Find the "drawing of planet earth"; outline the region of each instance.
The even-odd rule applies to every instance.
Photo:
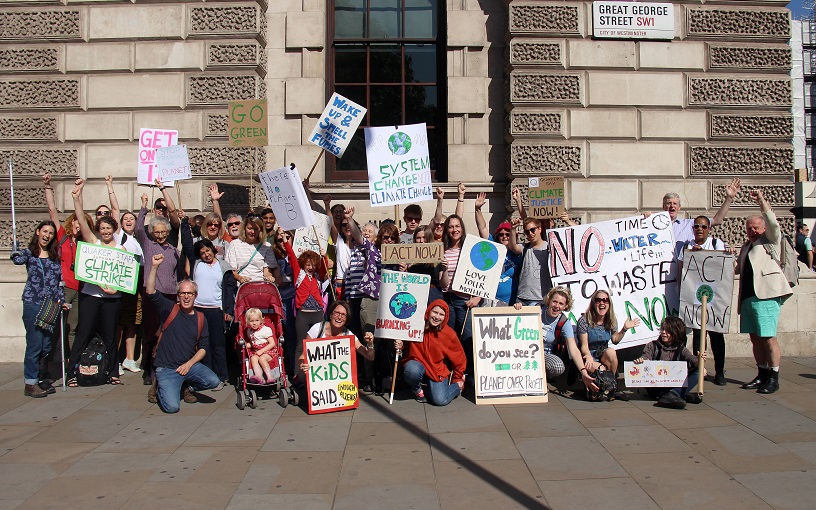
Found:
[[[417,310],[417,302],[415,298],[412,294],[405,292],[398,292],[393,296],[389,302],[389,309],[394,316],[400,319],[407,319],[413,316]]]
[[[485,241],[480,241],[474,245],[470,252],[471,263],[478,269],[485,272],[495,266],[498,261],[498,249],[492,244]]]
[[[402,155],[407,154],[411,150],[412,144],[411,138],[406,134],[402,132],[397,132],[390,136],[388,140],[388,147],[393,155]]]

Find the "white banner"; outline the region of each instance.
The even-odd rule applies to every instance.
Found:
[[[624,363],[625,384],[627,388],[640,387],[666,387],[677,388],[687,386],[688,364],[684,361],[645,361],[639,365],[629,361]]]
[[[176,145],[178,144],[178,131],[146,128],[141,128],[140,130],[137,172],[137,180],[138,184],[153,185],[155,178],[159,175],[156,166],[155,157],[156,149]],[[163,183],[170,186],[173,183]]]
[[[721,251],[702,250],[694,251],[686,249],[683,256],[683,264],[680,289],[680,316],[688,328],[700,329],[702,325],[702,299],[704,295],[708,296],[706,330],[727,334],[729,330],[734,279],[734,258],[732,254]]]
[[[430,286],[430,276],[387,270],[383,269],[375,330],[375,337],[382,338],[421,342],[423,338],[424,323]]]
[[[665,292],[673,256],[674,236],[669,213],[662,212],[646,218],[637,216],[570,227],[548,230],[547,239],[549,246],[549,267],[553,286],[561,285],[569,288],[574,298],[572,317],[577,317],[588,309],[590,296],[599,288],[609,291],[619,326],[628,318],[640,317],[641,325],[626,334],[621,342],[613,347],[617,349],[643,344],[654,339],[664,317],[668,315]]]
[[[319,254],[321,249],[327,250],[332,220],[329,216],[313,211],[315,222],[313,226],[298,228],[295,232],[292,244],[293,250],[298,257],[307,250],[311,250]]]
[[[504,245],[483,239],[473,235],[467,235],[463,243],[453,280],[451,284],[451,290],[489,299],[495,299],[497,289],[500,281],[507,250]]]
[[[309,227],[315,223],[315,218],[296,167],[285,167],[275,170],[267,171],[259,174],[259,178],[267,198],[274,212],[278,224],[285,230],[293,230],[303,227]]]
[[[386,206],[407,203],[414,203],[433,199],[432,189],[427,131],[426,123],[412,125],[364,128],[371,206]]]
[[[310,142],[340,158],[342,157],[367,111],[364,107],[340,95],[335,92],[330,99],[309,138]]]
[[[304,355],[309,368],[306,374],[308,409],[308,414],[317,414],[357,408],[359,404],[359,394],[357,378],[355,340],[353,336],[338,336],[304,340]]]
[[[163,182],[167,181],[184,180],[192,178],[186,143],[172,146],[160,148],[156,150],[155,157],[156,168],[160,177]]]
[[[674,22],[674,5],[670,3],[636,2],[626,1],[594,1],[593,6],[593,36],[600,38],[640,39],[653,39],[670,40],[674,38],[675,31]]]

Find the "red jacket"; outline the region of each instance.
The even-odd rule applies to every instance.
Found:
[[[318,278],[305,276],[298,286],[299,276],[302,270],[299,264],[298,259],[292,248],[291,244],[288,241],[285,246],[289,263],[293,271],[293,282],[296,288],[295,301],[296,307],[299,311],[306,301],[309,295],[312,295],[318,303],[323,303],[323,298],[321,290],[321,283],[326,277],[326,270],[327,264],[325,258],[322,260],[317,272]]]
[[[438,299],[428,305],[425,316],[426,320],[426,328],[422,342],[404,342],[406,352],[403,364],[409,360],[416,360],[424,365],[428,378],[438,383],[445,379],[453,372],[452,382],[464,381],[463,377],[466,366],[466,357],[459,339],[454,330],[447,325],[447,321],[449,314],[449,307],[445,301]],[[427,322],[431,309],[438,306],[445,310],[445,318],[440,331],[432,331],[427,328]]]

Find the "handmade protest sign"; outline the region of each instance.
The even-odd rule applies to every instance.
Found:
[[[528,216],[535,218],[557,218],[565,211],[564,194],[564,176],[550,176],[546,177],[529,177],[528,199],[529,197]]]
[[[425,317],[430,286],[430,276],[382,269],[380,295],[374,337],[422,342]]]
[[[476,404],[527,403],[544,402],[548,401],[541,332],[541,307],[528,306],[517,310],[512,307],[478,308],[472,309],[473,354],[475,374]]]
[[[268,132],[267,99],[259,99],[258,100],[230,101],[229,106],[228,129],[231,147],[262,147],[268,145]]]
[[[285,230],[292,230],[304,227],[309,227],[315,223],[315,218],[301,181],[297,168],[293,166],[267,171],[259,174],[259,178],[267,198],[274,212],[278,224]]]
[[[439,263],[444,257],[444,247],[442,243],[408,243],[404,244],[382,244],[380,249],[383,264],[391,264],[404,263],[408,264],[419,263]]]
[[[687,385],[688,367],[686,361],[644,361],[640,364],[636,364],[632,362],[624,362],[625,383],[627,387],[682,387]]]
[[[313,212],[315,220],[314,226],[304,227],[296,229],[292,243],[293,250],[298,257],[307,250],[311,250],[319,254],[321,250],[326,250],[328,246],[328,242],[330,235],[331,223],[332,219],[328,216],[317,212]]]
[[[140,261],[137,255],[118,248],[82,242],[78,242],[76,256],[74,262],[75,279],[88,283],[94,284],[130,294],[135,294],[137,290]]]
[[[495,299],[506,256],[506,247],[501,244],[486,240],[474,235],[467,235],[463,243],[453,280],[451,284],[451,290],[491,299]]]
[[[619,326],[628,318],[640,317],[641,325],[628,332],[620,343],[612,347],[617,349],[643,344],[653,339],[668,311],[665,293],[669,278],[674,242],[672,223],[667,212],[662,212],[648,217],[637,216],[570,227],[548,230],[546,238],[549,248],[549,268],[553,286],[562,285],[570,289],[574,301],[572,309],[578,313],[588,308],[591,295],[600,288],[609,291]]]
[[[321,116],[309,137],[310,142],[340,158],[342,157],[352,138],[367,111],[367,109],[335,92],[329,100]]]
[[[155,160],[155,153],[157,148],[167,147],[178,144],[178,131],[146,128],[140,128],[137,179],[138,184],[153,185],[155,179],[158,175]]]
[[[687,248],[683,255],[683,263],[680,288],[680,316],[688,328],[700,329],[702,325],[702,296],[707,295],[707,318],[706,327],[707,331],[729,333],[734,277],[734,255],[723,251],[703,250],[693,251]]]
[[[422,123],[392,127],[373,127],[364,129],[369,181],[370,201],[372,206],[384,206],[432,200],[431,175],[426,124]]]
[[[191,179],[192,177],[186,144],[180,144],[156,149],[155,158],[155,162],[158,175],[163,182],[179,180]]]
[[[309,369],[306,375],[309,414],[317,414],[357,408],[359,404],[359,396],[357,378],[355,340],[353,336],[341,336],[304,340],[304,353]]]

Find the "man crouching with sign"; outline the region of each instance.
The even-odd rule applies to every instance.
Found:
[[[203,314],[194,310],[194,303],[197,292],[197,284],[187,279],[180,282],[177,287],[178,303],[174,303],[156,291],[156,279],[157,269],[164,259],[164,255],[158,254],[153,256],[146,283],[146,294],[158,311],[161,325],[153,354],[157,397],[160,408],[167,413],[179,412],[182,387],[184,387],[184,400],[188,403],[197,402],[194,391],[214,388],[220,383],[219,377],[201,362],[209,348],[209,334]]]
[[[394,340],[395,349],[402,350],[404,345],[407,349],[404,364],[404,379],[414,393],[416,400],[423,403],[428,402],[434,405],[444,406],[460,395],[464,387],[464,372],[466,368],[466,357],[455,331],[447,325],[449,311],[446,301],[439,299],[432,302],[427,308],[425,328],[422,342],[409,342],[405,344],[400,340]],[[428,394],[426,399],[421,383],[427,378],[428,384]]]

